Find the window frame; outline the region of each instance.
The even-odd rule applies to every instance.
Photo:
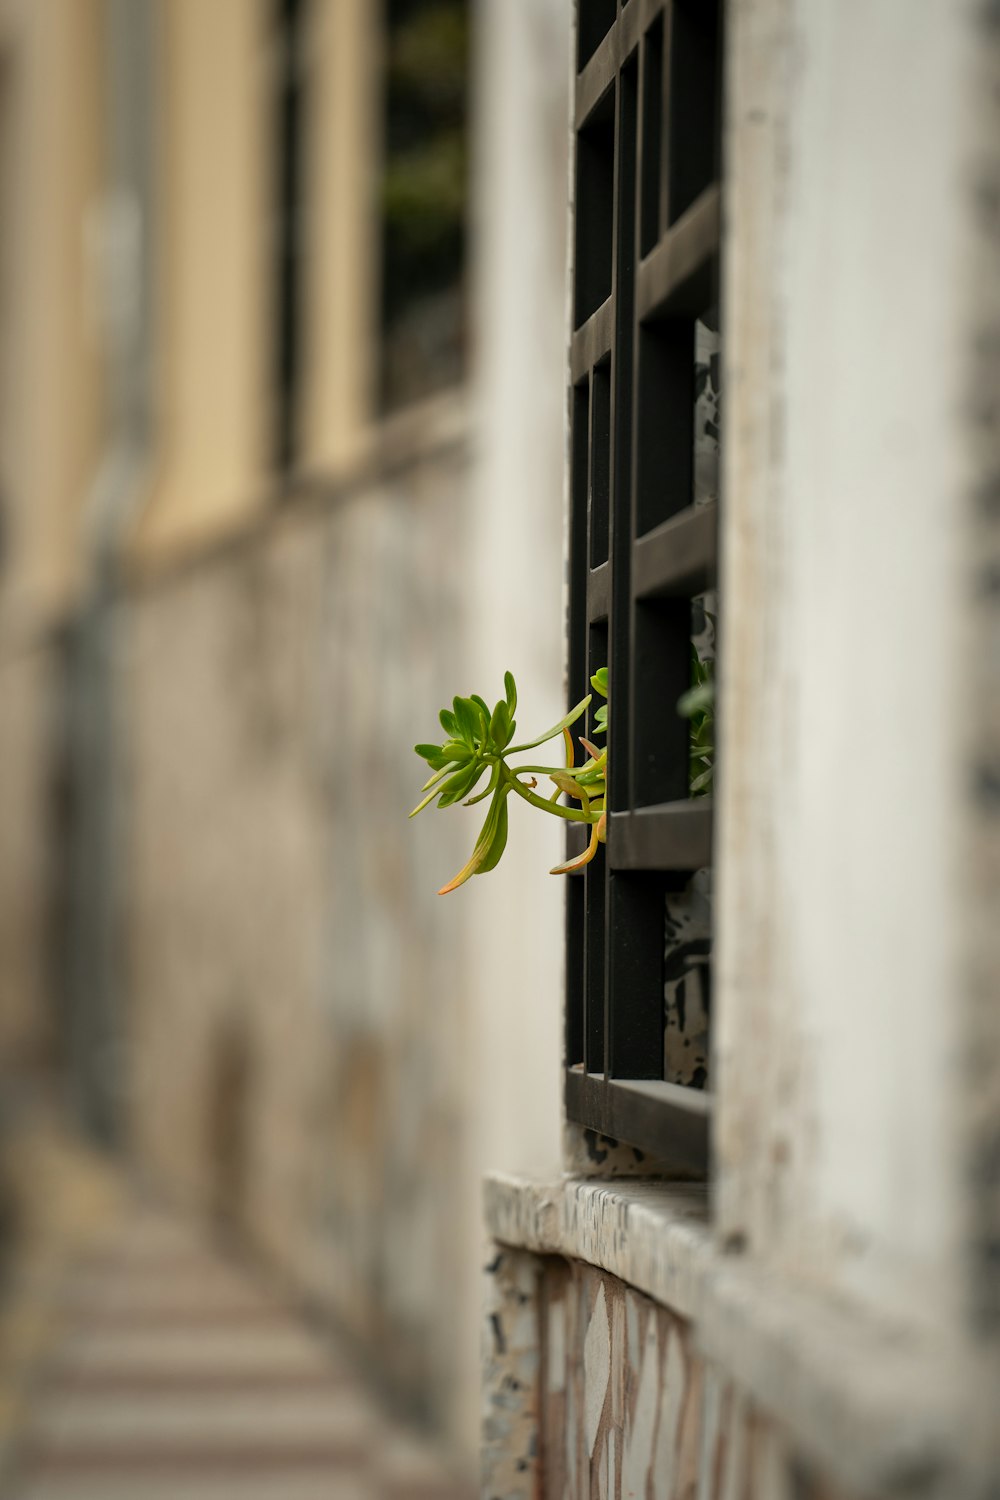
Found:
[[[673,706],[690,681],[691,600],[717,583],[718,506],[693,504],[694,328],[698,315],[719,302],[722,0],[578,0],[574,125],[574,257],[570,362],[570,484],[568,670],[571,701],[600,665],[610,667],[608,842],[568,890],[565,1107],[569,1121],[645,1151],[681,1173],[703,1178],[708,1172],[711,1094],[664,1078],[665,897],[712,861],[712,800],[689,796],[689,730]],[[581,829],[571,826],[566,838],[570,856],[582,849]]]

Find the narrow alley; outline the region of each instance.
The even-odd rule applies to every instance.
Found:
[[[285,1305],[188,1229],[155,1212],[138,1208],[126,1212],[98,1249],[90,1250],[66,1276],[58,1333],[38,1374],[24,1431],[16,1443],[3,1500],[348,1500],[458,1500],[464,1492],[446,1474],[426,1445],[390,1422],[344,1358]]]

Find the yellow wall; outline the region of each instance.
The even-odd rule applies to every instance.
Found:
[[[158,457],[151,497],[138,523],[135,546],[141,560],[188,550],[251,514],[261,503],[270,442],[266,405],[270,325],[266,281],[268,245],[268,188],[272,173],[266,8],[254,0],[160,0],[157,43],[160,126],[155,243],[157,288],[154,333],[157,389],[153,447]]]
[[[73,602],[82,580],[82,530],[84,513],[100,450],[102,415],[102,370],[88,282],[87,223],[99,189],[101,169],[101,0],[0,0],[0,229],[4,238],[0,300],[0,481],[3,493],[6,557],[0,580],[0,628],[22,632],[64,611]]]
[[[303,469],[336,469],[358,460],[371,438],[377,355],[378,243],[375,188],[382,103],[376,92],[379,8],[367,0],[319,0],[312,11],[307,86],[306,230],[308,249],[305,296],[309,314],[305,332],[303,410],[300,432]]]

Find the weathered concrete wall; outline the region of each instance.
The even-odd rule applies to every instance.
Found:
[[[30,649],[10,654],[0,662],[0,950],[0,1067],[11,1079],[25,1069],[46,1062],[55,1040],[54,983],[61,955],[53,949],[60,853],[57,843],[57,790],[59,654],[55,647],[40,642]]]
[[[776,1414],[767,1412],[700,1350],[690,1323],[604,1271],[581,1263],[498,1246],[488,1268],[487,1322],[484,1328],[484,1500],[541,1494],[547,1500],[814,1500],[864,1500],[860,1493],[841,1489],[799,1450]]]
[[[995,700],[996,652],[985,631],[966,627],[970,601],[987,597],[971,563],[985,554],[964,526],[996,481],[997,405],[983,381],[997,337],[987,318],[996,283],[995,240],[985,253],[985,204],[996,201],[995,121],[975,84],[998,54],[995,7],[971,3],[809,5],[790,0],[755,0],[730,7],[726,308],[722,664],[716,991],[719,1231],[780,1266],[921,1320],[956,1327],[968,1260],[962,1234],[966,1170],[959,1122],[967,1090],[985,1100],[981,1068],[965,1070],[964,1057],[998,1055],[967,1029],[967,831],[996,822],[968,793],[976,778],[972,707]],[[991,692],[973,672],[992,652]]]
[[[443,561],[460,553],[467,522],[469,471],[461,409],[447,403],[420,418],[423,437],[406,468],[330,501],[302,502],[217,558],[136,589],[124,607],[122,717],[128,763],[128,923],[132,1133],[137,1164],[176,1200],[234,1222],[249,1241],[361,1342],[400,1394],[440,1423],[451,1422],[460,1372],[469,1373],[453,1302],[477,1271],[455,1230],[465,1198],[477,1197],[462,1132],[473,1082],[464,1066],[473,992],[462,900],[439,901],[436,888],[464,862],[475,813],[405,819],[423,779],[411,743],[433,735],[437,708],[465,683],[463,576]]]

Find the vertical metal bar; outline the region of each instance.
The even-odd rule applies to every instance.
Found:
[[[605,851],[601,849],[593,861],[586,867],[584,875],[586,916],[584,954],[585,973],[584,996],[584,1059],[587,1072],[604,1072],[606,1064],[606,972],[607,888]]]
[[[633,359],[637,210],[638,55],[632,56],[619,73],[616,127],[616,211],[614,285],[615,304],[612,403],[612,462],[609,645],[610,713],[608,807],[614,811],[632,805],[629,771],[634,707],[630,698],[632,506]],[[642,915],[623,907],[617,892],[617,878],[609,872],[606,904],[605,1033],[605,1069],[610,1073],[620,1027],[633,1027],[634,986],[622,988],[623,968],[639,936],[631,922]]]
[[[640,112],[641,127],[637,160],[640,198],[639,252],[643,257],[654,247],[662,234],[665,196],[664,185],[665,160],[662,149],[664,102],[664,19],[662,15],[656,18],[642,39],[640,62]]]
[[[589,520],[589,564],[593,568],[606,561],[609,554],[610,450],[611,428],[611,373],[609,363],[595,366],[591,374]]]
[[[608,885],[608,926],[615,933],[612,972],[614,995],[606,1058],[606,1073],[609,1078],[651,1079],[663,1077],[663,1006],[664,918],[667,877],[652,873],[627,873],[611,872]]]
[[[571,447],[567,623],[567,655],[570,701],[574,700],[586,672],[587,536],[587,486],[589,439],[589,380],[572,387],[570,394]],[[584,1027],[586,976],[585,961],[586,911],[584,880],[572,879],[567,881],[566,904],[566,1023],[565,1044],[567,1065],[572,1066],[584,1060]]]
[[[670,221],[671,107],[670,85],[674,26],[674,0],[667,0],[662,17],[662,45],[659,63],[661,96],[662,100],[658,196],[658,239],[664,234]]]

